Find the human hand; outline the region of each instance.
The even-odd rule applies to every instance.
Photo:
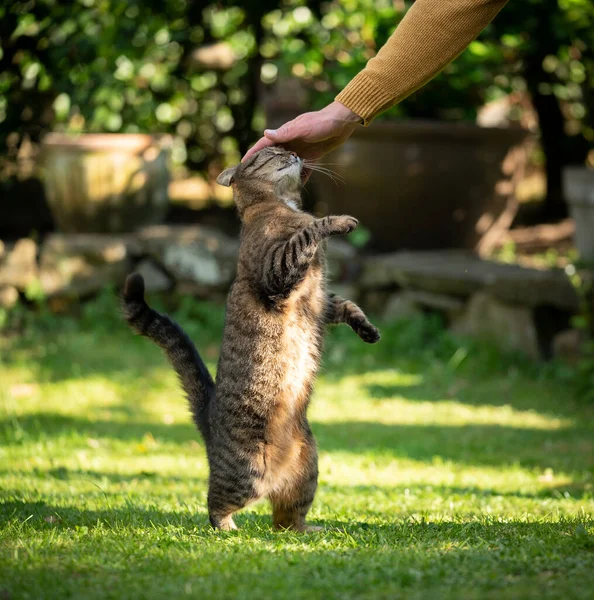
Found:
[[[341,103],[335,101],[321,110],[302,114],[295,119],[286,123],[276,130],[265,130],[264,135],[246,154],[242,160],[245,160],[255,153],[269,146],[279,145],[289,150],[296,152],[298,156],[306,161],[305,170],[308,176],[307,161],[314,162],[346,141],[361,122],[361,118]]]

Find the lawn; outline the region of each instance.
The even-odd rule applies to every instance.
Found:
[[[382,342],[366,347],[347,329],[335,330],[328,337],[325,361],[310,412],[320,451],[320,484],[310,521],[324,527],[324,532],[304,535],[271,531],[269,507],[263,502],[237,515],[240,532],[221,533],[210,530],[205,505],[207,468],[203,445],[192,425],[176,380],[159,351],[146,340],[132,336],[118,318],[113,298],[107,294],[74,318],[22,315],[19,336],[8,328],[0,339],[0,598],[350,598],[594,598],[594,407],[575,399],[570,388],[543,368],[532,366],[513,356],[501,356],[486,346],[453,340],[429,319],[384,326]],[[176,314],[214,369],[223,318],[221,309],[185,300]]]

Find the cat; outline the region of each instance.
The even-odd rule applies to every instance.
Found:
[[[242,226],[236,278],[228,295],[225,325],[215,384],[192,342],[176,322],[150,308],[144,300],[144,281],[138,273],[131,274],[126,281],[123,299],[124,317],[136,332],[147,337],[163,349],[177,373],[188,398],[195,423],[205,441],[209,466],[208,512],[212,527],[224,530],[237,529],[232,515],[248,504],[266,496],[272,503],[274,528],[311,531],[304,520],[313,502],[318,480],[317,448],[306,414],[320,360],[325,326],[332,323],[348,323],[364,342],[376,343],[381,335],[356,304],[326,291],[324,241],[331,236],[350,233],[359,223],[352,216],[328,216],[318,219],[301,210],[301,176],[304,162],[293,153],[272,146],[257,153],[244,162],[219,174],[218,183],[233,187],[234,198]]]

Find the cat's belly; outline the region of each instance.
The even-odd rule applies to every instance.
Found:
[[[282,375],[280,379],[274,404],[275,408],[270,420],[265,451],[266,465],[265,485],[269,494],[290,484],[302,471],[302,451],[304,446],[306,433],[303,429],[303,419],[309,401],[320,360],[321,351],[323,306],[324,292],[321,287],[313,285],[305,290],[306,294],[297,296],[287,308],[283,320],[283,330],[279,363]]]
[[[304,435],[300,432],[294,432],[290,435],[285,436],[281,445],[278,440],[274,443],[268,444],[263,448],[264,476],[260,482],[259,487],[260,496],[268,496],[272,494],[277,494],[288,488],[292,488],[295,482],[301,478],[304,471],[304,454],[307,450]]]
[[[212,416],[215,422],[225,422],[227,427],[240,429],[245,425],[243,414],[250,414],[249,428],[253,430],[253,419],[262,418],[262,437],[255,440],[250,452],[253,470],[263,475],[256,484],[258,496],[265,496],[289,485],[302,472],[304,447],[309,433],[304,426],[304,418],[321,356],[322,338],[326,297],[321,275],[305,280],[284,304],[282,310],[264,311],[258,306],[256,298],[244,297],[242,318],[228,322],[227,339],[228,349],[220,363],[217,378],[217,410]],[[235,409],[237,398],[245,408]],[[232,348],[230,342],[239,339],[241,343]]]
[[[282,370],[283,374],[280,384],[280,401],[285,403],[288,411],[299,409],[305,400],[304,395],[308,397],[317,371],[320,351],[319,347],[320,343],[318,331],[308,324],[303,324],[299,318],[290,317],[284,329]]]
[[[322,273],[311,273],[293,294],[288,299],[284,308],[282,319],[281,361],[283,370],[280,392],[281,399],[287,404],[288,410],[301,408],[302,402],[308,400],[320,360],[323,324],[326,296],[322,283]]]

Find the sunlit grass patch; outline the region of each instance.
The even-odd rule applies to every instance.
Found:
[[[578,404],[567,388],[513,357],[503,357],[484,347],[463,345],[424,321],[385,327],[381,344],[366,347],[346,327],[329,335],[325,362],[310,413],[320,452],[320,485],[310,519],[326,529],[316,536],[272,532],[268,504],[259,503],[238,515],[239,533],[212,532],[206,514],[206,455],[176,380],[157,348],[131,335],[118,319],[111,298],[89,305],[79,320],[42,317],[31,322],[21,336],[0,336],[0,592],[12,597],[217,598],[287,597],[296,598],[590,598],[594,583],[594,418],[592,406]],[[208,348],[209,367],[214,368],[222,311],[206,305],[186,306],[176,316],[190,331],[199,348]]]

